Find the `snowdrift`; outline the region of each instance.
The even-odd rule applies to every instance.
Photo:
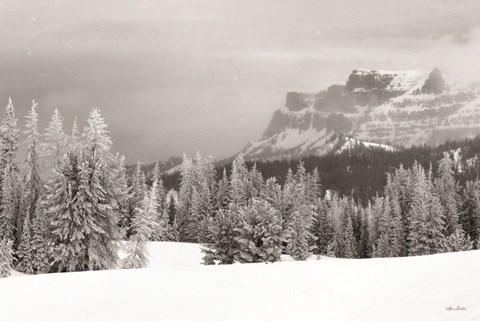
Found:
[[[83,320],[116,320],[243,320],[329,320],[376,320],[380,321],[393,320],[480,320],[480,251],[444,254],[422,257],[358,260],[330,259],[311,260],[304,262],[287,261],[270,264],[238,264],[226,266],[204,266],[200,264],[202,255],[198,245],[181,243],[150,243],[151,263],[148,269],[87,272],[12,277],[0,280],[0,320]],[[459,306],[466,310],[455,310]]]

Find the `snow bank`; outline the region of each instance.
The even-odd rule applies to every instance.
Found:
[[[151,268],[138,270],[120,270],[56,274],[7,278],[0,280],[0,320],[90,320],[143,320],[263,320],[358,320],[378,321],[393,320],[480,320],[480,277],[478,271],[480,264],[480,251],[407,258],[356,260],[329,259],[312,260],[304,262],[280,262],[272,264],[238,264],[226,266],[199,266],[201,255],[198,245],[177,243],[154,243],[149,246],[153,255]],[[462,306],[467,310],[446,310],[450,306]]]

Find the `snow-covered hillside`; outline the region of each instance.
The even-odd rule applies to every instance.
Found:
[[[270,264],[240,264],[220,266],[202,266],[199,245],[180,243],[153,243],[149,246],[152,256],[150,267],[146,269],[70,273],[12,277],[0,280],[0,320],[90,320],[112,321],[127,320],[263,320],[359,320],[377,321],[394,320],[480,320],[480,277],[478,271],[480,264],[480,251],[475,251],[418,257],[354,260],[324,258],[302,262],[287,261]],[[456,310],[457,305],[467,310]]]
[[[323,154],[331,151],[328,147],[330,139],[337,134],[349,135],[360,141],[399,146],[408,146],[425,143],[430,144],[442,143],[447,140],[470,137],[480,133],[480,88],[478,84],[458,81],[458,77],[448,72],[442,73],[436,68],[430,74],[412,71],[379,71],[363,69],[356,69],[350,75],[345,85],[332,85],[326,90],[313,94],[291,92],[287,94],[285,105],[275,111],[263,136],[259,141],[249,143],[244,149],[245,158],[256,160],[287,157],[299,157],[311,154]]]

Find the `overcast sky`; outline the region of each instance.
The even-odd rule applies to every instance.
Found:
[[[480,1],[476,0],[297,0],[293,1],[273,0],[93,0],[0,0],[0,105],[5,105],[11,95],[19,117],[23,118],[33,99],[38,100],[42,124],[46,123],[53,108],[57,108],[65,115],[68,131],[76,114],[82,123],[91,107],[99,107],[108,121],[116,149],[127,156],[128,162],[151,161],[197,151],[223,159],[237,152],[249,141],[258,139],[267,125],[273,111],[284,103],[284,96],[287,91],[316,92],[333,83],[344,83],[353,68],[430,70],[434,66],[453,68],[465,71],[480,72]]]

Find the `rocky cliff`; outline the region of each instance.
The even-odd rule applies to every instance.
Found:
[[[275,111],[260,141],[249,143],[244,150],[246,157],[252,159],[260,159],[284,157],[297,157],[309,154],[321,154],[330,151],[335,144],[334,138],[343,133],[361,141],[398,146],[409,146],[422,143],[435,144],[448,140],[480,134],[480,86],[466,83],[453,83],[436,68],[428,74],[414,71],[399,72],[358,69],[352,72],[344,85],[333,85],[317,93],[309,94],[292,92],[287,93],[285,106]]]

